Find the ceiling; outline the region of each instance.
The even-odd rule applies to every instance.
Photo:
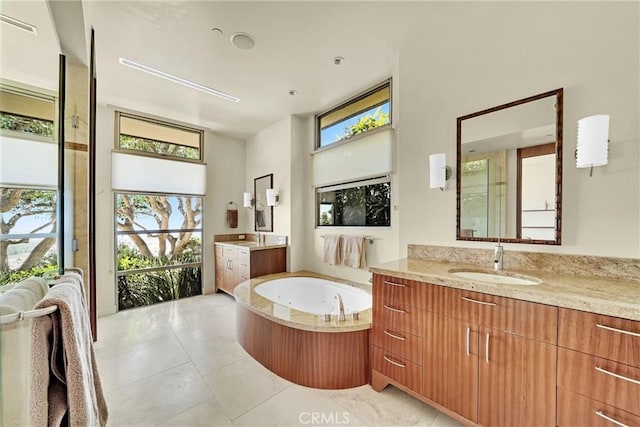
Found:
[[[391,3],[365,2],[257,2],[176,1],[152,2],[90,1],[82,2],[85,24],[95,28],[99,103],[201,126],[233,137],[246,138],[288,115],[317,113],[362,90],[391,76],[396,66],[400,45],[410,30],[406,20],[398,19],[400,14],[410,12]],[[2,13],[39,26],[39,37],[1,24],[2,50],[2,76],[53,89],[57,86],[57,55],[60,50],[45,0],[24,2],[2,1]],[[118,62],[121,57],[241,98],[235,103],[123,66]],[[240,50],[229,42],[235,32],[246,32],[253,36],[256,46],[251,50]],[[335,56],[344,57],[344,63],[338,67],[332,62]],[[25,55],[25,40],[32,55]],[[288,95],[291,89],[298,91],[295,96]]]

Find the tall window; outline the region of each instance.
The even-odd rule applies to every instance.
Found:
[[[203,131],[196,130],[145,118],[130,115],[122,113],[117,113],[118,136],[117,145],[118,150],[142,152],[151,155],[181,159],[202,160],[202,149]]]
[[[203,197],[184,195],[166,195],[127,193],[116,193],[116,238],[118,305],[120,310],[201,294],[202,214]]]
[[[2,84],[0,89],[0,285],[16,282],[31,275],[39,276],[57,271],[58,259],[56,242],[57,160],[54,119],[55,109],[55,97],[38,92]]]
[[[389,177],[382,177],[377,179],[362,181],[327,187],[317,188],[317,226],[367,226],[371,227],[382,226],[390,226],[391,187]]]
[[[389,80],[353,98],[329,111],[316,116],[317,133],[316,138],[316,148],[321,148],[350,138],[355,135],[367,132],[373,129],[391,124],[391,81]]]

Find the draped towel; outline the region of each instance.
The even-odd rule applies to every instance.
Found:
[[[358,269],[366,267],[366,257],[365,252],[364,237],[360,236],[343,236],[343,244],[344,248],[343,263],[345,266]]]
[[[323,262],[330,265],[336,265],[340,264],[342,259],[341,246],[341,237],[338,235],[325,235],[324,239]]]

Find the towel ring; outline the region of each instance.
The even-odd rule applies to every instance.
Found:
[[[227,205],[227,210],[232,209],[238,210],[238,205],[233,201],[230,201]]]

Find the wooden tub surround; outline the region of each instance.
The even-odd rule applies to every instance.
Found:
[[[322,316],[311,314],[280,306],[257,294],[253,289],[264,281],[286,277],[313,277],[365,287],[342,280],[309,272],[277,274],[263,277],[243,283],[235,288],[237,337],[238,342],[252,357],[277,375],[294,383],[313,388],[328,389],[340,389],[356,387],[369,383],[371,369],[369,363],[369,331],[371,327],[371,309],[361,312],[357,320],[353,320],[351,315],[347,315],[347,321],[339,322],[334,318],[330,321],[325,321]]]

